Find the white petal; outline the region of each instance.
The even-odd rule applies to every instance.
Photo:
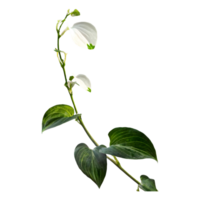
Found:
[[[67,81],[69,89],[70,87],[75,88],[76,84],[76,82],[74,81],[70,81],[69,80]]]
[[[82,90],[86,91],[89,89],[87,88],[93,89],[93,81],[90,77],[89,75],[83,73],[79,73],[76,75],[76,79],[75,80],[79,86]]]
[[[93,44],[91,45],[96,46],[97,38],[97,33],[96,29],[92,24],[85,22],[78,22],[80,23],[75,23],[70,30],[72,38],[76,44],[82,47],[83,47],[87,48],[87,44]]]

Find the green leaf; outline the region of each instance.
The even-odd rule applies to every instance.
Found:
[[[142,190],[147,191],[158,191],[156,188],[155,181],[154,180],[149,178],[145,175],[141,175],[140,177],[142,184],[143,185],[138,185]]]
[[[75,119],[80,116],[80,114],[74,115],[74,109],[70,106],[62,104],[54,106],[47,110],[43,117],[42,124],[42,132],[48,129],[58,126],[71,120]]]
[[[74,78],[74,76],[70,76],[69,79],[71,82]]]
[[[107,162],[106,155],[99,152],[99,150],[105,147],[106,146],[101,145],[93,149],[94,150],[89,149],[87,145],[82,143],[78,145],[77,146],[74,153],[77,164],[81,171],[88,177],[98,185],[99,189],[105,177],[107,168]]]
[[[109,133],[110,143],[110,147],[101,149],[100,152],[103,153],[112,155],[128,159],[141,159],[148,158],[155,159],[157,162],[157,157],[155,149],[152,143],[146,135],[136,129],[123,127],[121,128],[116,128],[110,131]]]
[[[95,48],[95,46],[91,44],[87,44],[88,49],[91,50]]]

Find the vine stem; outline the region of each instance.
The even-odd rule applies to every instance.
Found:
[[[70,101],[74,108],[75,112],[75,114],[80,113],[75,97],[75,93],[73,88],[72,91],[68,86],[67,81],[68,81],[67,62],[66,60],[65,62],[62,55],[59,51],[60,63],[60,68],[62,72],[63,82],[64,83],[66,87],[65,88],[68,95]],[[111,155],[106,155],[106,157],[111,164],[117,169],[125,176],[134,183],[136,184],[140,184],[140,181],[124,167],[120,159],[115,156]],[[99,146],[100,144],[98,141],[91,132],[86,124],[83,119],[83,117],[78,117],[77,120],[74,120],[75,123],[80,126],[83,131],[85,135],[93,146]],[[56,39],[55,43],[58,50],[61,50],[61,40],[59,31],[56,35]],[[67,21],[66,19],[65,22]]]
[[[125,176],[134,183],[136,184],[140,184],[140,181],[124,167],[120,159],[115,156],[106,155],[107,158],[112,165],[116,168]],[[83,131],[85,135],[93,146],[99,146],[100,144],[96,138],[94,136],[86,124],[83,119],[83,117],[78,117],[78,119],[74,121],[76,124],[80,126]],[[75,97],[75,95],[74,88],[72,91],[67,85],[66,91],[68,95],[70,102],[73,106],[76,114],[80,113]],[[67,80],[67,68],[63,67],[62,68],[62,72],[63,78],[66,82]]]

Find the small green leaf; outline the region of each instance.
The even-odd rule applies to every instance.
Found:
[[[128,159],[141,159],[148,158],[155,159],[157,162],[157,157],[155,149],[152,143],[146,135],[136,129],[123,127],[121,128],[116,128],[110,131],[109,133],[110,143],[110,147],[101,149],[100,152],[103,153],[112,155]]]
[[[68,75],[69,81],[74,81],[74,77],[72,75]]]
[[[96,47],[91,44],[87,44],[88,49],[91,50],[95,48]]]
[[[48,129],[58,126],[71,120],[75,119],[80,116],[80,114],[74,115],[74,109],[70,106],[62,104],[54,106],[47,110],[43,117],[42,124],[42,132]]]
[[[141,175],[140,177],[142,184],[143,185],[138,185],[142,190],[147,191],[158,191],[156,188],[155,181],[154,180],[149,178],[145,175]]]
[[[77,164],[81,171],[88,177],[98,185],[99,189],[105,177],[107,168],[107,162],[106,155],[99,152],[99,150],[105,147],[106,146],[101,145],[93,149],[94,150],[89,149],[87,145],[82,143],[78,145],[77,146],[74,153]]]

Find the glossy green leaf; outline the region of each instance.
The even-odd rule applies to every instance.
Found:
[[[58,105],[54,106],[47,110],[43,117],[42,124],[42,132],[48,129],[58,126],[71,120],[75,119],[80,116],[80,114],[76,115],[74,115],[74,109],[70,106],[62,104],[60,105]]]
[[[154,180],[149,178],[145,175],[141,175],[140,177],[142,184],[143,185],[139,185],[140,188],[145,191],[158,191],[156,188],[155,181]]]
[[[88,177],[98,185],[99,189],[105,177],[107,168],[107,162],[106,155],[99,152],[99,150],[105,147],[105,146],[102,145],[95,148],[93,150],[89,149],[87,145],[82,143],[78,145],[77,146],[74,153],[77,164],[81,171]]]
[[[136,129],[123,127],[121,128],[116,128],[110,131],[109,133],[110,143],[110,147],[101,149],[100,152],[103,153],[107,154],[128,159],[141,159],[148,158],[155,159],[157,162],[157,157],[155,149],[152,143],[146,135]]]

